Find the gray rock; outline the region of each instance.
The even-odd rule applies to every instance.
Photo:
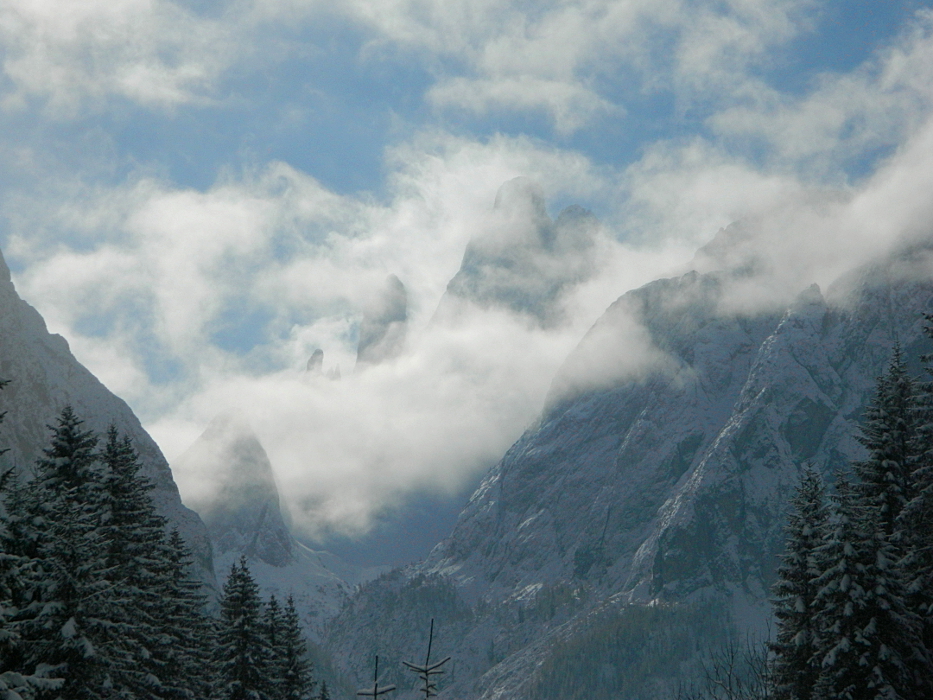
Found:
[[[292,538],[282,516],[278,492],[271,465],[265,451],[243,415],[237,412],[226,412],[215,417],[204,432],[189,449],[175,460],[177,470],[193,474],[211,482],[210,491],[192,496],[189,500],[191,506],[201,517],[206,525],[214,547],[215,556],[233,552],[280,567],[285,566],[293,560]]]
[[[323,373],[323,364],[324,354],[322,349],[316,349],[312,354],[307,363],[306,370],[308,373],[314,376],[321,376]]]
[[[379,295],[364,312],[360,327],[357,355],[357,367],[376,364],[395,358],[403,351],[407,332],[407,293],[403,284],[396,275],[389,275]]]
[[[298,542],[293,536],[282,508],[273,468],[263,447],[243,414],[231,410],[215,417],[200,437],[173,464],[178,471],[198,475],[207,490],[190,498],[189,503],[202,517],[210,534],[214,555],[213,566],[223,582],[232,565],[243,556],[247,557],[250,570],[264,597],[275,594],[282,603],[289,594],[293,596],[305,629],[313,639],[318,640],[324,624],[336,614],[348,598],[355,585],[379,572],[369,572],[346,564],[327,552],[315,551]]]

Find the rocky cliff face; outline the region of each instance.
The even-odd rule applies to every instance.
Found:
[[[929,251],[914,250],[840,280],[824,294],[815,286],[803,290],[789,308],[739,312],[730,295],[747,267],[658,281],[623,296],[611,306],[564,364],[542,416],[489,473],[464,510],[451,536],[437,546],[424,562],[366,586],[331,627],[326,642],[349,674],[363,679],[365,651],[378,651],[388,667],[418,652],[428,617],[438,618],[438,638],[457,659],[446,693],[454,698],[661,697],[672,691],[665,681],[690,672],[698,652],[736,629],[762,629],[768,614],[769,589],[781,546],[787,499],[805,462],[829,474],[860,454],[855,437],[862,411],[896,341],[910,358],[930,349],[921,332],[922,314],[933,304],[933,281],[927,263]],[[572,690],[559,685],[568,668],[589,679]]]
[[[89,428],[103,434],[111,424],[130,437],[139,453],[144,473],[155,485],[152,496],[159,512],[177,527],[192,550],[201,576],[211,589],[215,587],[210,546],[205,527],[197,515],[183,505],[167,462],[156,444],[143,428],[127,404],[113,394],[74,358],[64,338],[49,333],[40,314],[17,295],[5,262],[0,255],[0,376],[12,381],[0,395],[0,409],[8,412],[3,425],[2,440],[11,450],[0,458],[4,464],[17,466],[27,472],[47,443],[50,433],[47,426],[53,424],[64,406],[71,405]]]
[[[330,554],[313,550],[303,545],[293,537],[282,511],[273,469],[265,450],[243,414],[227,411],[217,416],[195,442],[172,466],[178,471],[198,475],[203,489],[189,498],[190,505],[201,515],[208,529],[214,552],[213,564],[222,585],[233,563],[246,555],[251,573],[265,597],[273,594],[282,601],[292,594],[305,628],[313,639],[319,639],[323,624],[334,616],[366,573],[357,567],[349,566]]]
[[[269,460],[262,446],[241,414],[228,411],[216,417],[196,442],[183,454],[175,460],[175,469],[200,475],[206,489],[188,500],[205,522],[217,556],[235,552],[280,568],[294,561],[292,537],[282,517],[278,492]]]

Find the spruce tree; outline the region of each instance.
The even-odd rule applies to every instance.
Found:
[[[270,679],[267,673],[268,652],[262,622],[262,605],[258,589],[248,569],[247,560],[243,555],[238,564],[234,563],[224,587],[221,603],[221,616],[216,650],[219,679],[219,697],[223,700],[269,700]]]
[[[29,664],[23,636],[24,622],[28,617],[22,608],[28,607],[37,579],[37,563],[33,558],[17,553],[16,528],[10,526],[15,520],[23,494],[14,470],[10,468],[0,474],[0,698],[31,700],[42,691],[55,691],[63,685],[63,679],[54,677],[55,668],[45,665]],[[9,380],[0,380],[0,391],[9,384]],[[0,424],[5,419],[6,410],[0,413]],[[0,447],[0,456],[9,449]]]
[[[854,469],[861,481],[855,487],[861,502],[870,508],[882,534],[895,540],[899,538],[899,518],[905,506],[914,496],[913,479],[921,458],[920,427],[920,414],[915,381],[908,375],[899,346],[895,348],[886,373],[878,379],[874,399],[866,411],[859,441],[868,451],[867,459],[854,463]]]
[[[216,623],[205,614],[206,599],[201,584],[192,577],[190,551],[177,529],[173,529],[168,538],[170,576],[166,582],[162,595],[169,605],[161,624],[159,637],[164,643],[164,666],[163,677],[169,679],[167,697],[200,699],[214,697],[217,682],[215,666]]]
[[[289,595],[286,602],[284,617],[282,647],[281,696],[282,700],[309,700],[312,696],[314,684],[311,665],[307,659],[307,648],[301,628],[299,616],[295,607],[293,597]],[[322,688],[322,693],[326,693],[326,684]]]
[[[874,398],[865,415],[860,441],[868,452],[867,458],[853,465],[861,481],[855,486],[862,516],[867,519],[862,528],[874,545],[875,565],[871,570],[878,579],[875,589],[897,598],[891,605],[904,607],[903,615],[892,613],[887,616],[889,624],[900,626],[888,634],[900,639],[898,652],[916,680],[912,690],[905,686],[909,694],[921,693],[922,684],[932,691],[930,649],[923,644],[922,603],[915,594],[917,551],[916,532],[905,511],[918,494],[918,474],[924,462],[924,412],[917,382],[909,376],[900,349],[896,345],[886,372],[878,380]]]
[[[282,609],[273,593],[265,604],[263,614],[263,628],[267,650],[266,671],[270,681],[268,692],[270,700],[282,700],[282,678],[284,674],[284,619]]]
[[[30,525],[29,490],[18,479],[14,470],[10,469],[0,477],[0,485],[2,516],[0,520],[0,630],[0,673],[24,674],[28,668],[36,667],[27,647],[25,632],[30,628],[30,619],[35,617],[41,609],[41,573],[38,560],[31,540],[34,530]]]
[[[919,441],[920,446],[918,462],[912,474],[911,497],[901,512],[898,525],[904,555],[901,566],[906,584],[909,605],[921,618],[922,629],[921,633],[922,647],[925,657],[918,662],[916,673],[924,687],[925,697],[933,697],[933,598],[933,355],[923,356],[927,378],[919,384],[917,407]],[[925,314],[927,324],[924,329],[926,336],[933,338],[933,315]]]
[[[831,534],[816,553],[824,568],[814,581],[818,588],[814,605],[821,671],[812,697],[822,700],[911,700],[917,697],[911,663],[918,626],[918,619],[906,608],[894,557],[887,538],[875,534],[883,531],[883,516],[860,503],[851,485],[842,478],[837,480],[836,511]]]
[[[70,407],[65,407],[53,429],[51,444],[37,464],[36,477],[30,485],[32,494],[29,524],[36,531],[32,541],[39,561],[40,579],[39,599],[33,602],[42,611],[30,620],[26,630],[30,661],[60,667],[65,679],[62,695],[73,700],[99,698],[103,692],[115,692],[113,670],[125,663],[122,649],[110,642],[129,631],[121,612],[128,603],[120,589],[107,580],[109,548],[102,516],[105,502],[102,472],[96,453],[97,439],[92,432],[82,430],[82,422]]]
[[[822,572],[817,554],[827,534],[828,516],[823,480],[816,471],[809,467],[804,470],[791,503],[793,507],[786,530],[786,550],[778,570],[778,580],[774,587],[774,614],[777,621],[776,641],[770,645],[773,656],[773,677],[775,696],[779,700],[810,700],[813,696],[813,689],[820,673],[820,662],[817,652],[818,631],[814,619],[817,589],[814,579]]]
[[[159,634],[162,620],[166,618],[172,603],[165,595],[167,581],[171,575],[171,559],[164,531],[165,519],[156,512],[150,496],[152,485],[140,472],[138,456],[128,437],[120,435],[111,425],[101,457],[105,471],[104,529],[108,545],[108,562],[106,578],[128,603],[120,611],[120,626],[113,628],[116,633],[110,643],[119,650],[118,665],[112,670],[114,687],[137,697],[170,697],[169,688],[178,680],[167,672],[168,640]]]
[[[42,690],[55,690],[60,688],[64,681],[55,677],[55,668],[29,659],[27,642],[23,635],[24,623],[29,619],[28,606],[31,591],[37,581],[36,562],[30,558],[13,553],[8,546],[10,539],[5,507],[7,498],[18,487],[13,481],[13,471],[9,470],[0,476],[0,578],[0,698],[31,700]]]

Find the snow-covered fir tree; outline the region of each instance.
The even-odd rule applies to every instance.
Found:
[[[855,488],[865,521],[863,529],[877,547],[876,570],[886,567],[884,579],[889,595],[896,595],[908,618],[902,621],[903,646],[901,650],[916,682],[913,687],[914,694],[933,689],[933,677],[929,649],[923,645],[922,621],[917,598],[911,595],[913,574],[918,551],[915,527],[905,519],[905,508],[914,500],[918,490],[917,477],[924,461],[924,413],[917,382],[909,376],[900,349],[896,345],[886,372],[878,380],[874,399],[866,411],[859,440],[869,453],[866,458],[853,465],[860,479]]]
[[[217,683],[214,653],[217,631],[217,623],[205,614],[206,598],[200,583],[193,578],[191,553],[177,529],[173,529],[168,538],[167,544],[170,576],[165,582],[161,594],[167,603],[160,626],[160,639],[164,640],[163,677],[167,679],[168,698],[214,698]]]
[[[886,373],[878,379],[874,398],[865,413],[859,440],[868,452],[867,458],[854,464],[854,469],[860,480],[855,486],[860,501],[872,510],[872,516],[884,536],[896,539],[900,532],[899,519],[902,510],[913,497],[913,484],[914,474],[919,465],[922,452],[917,392],[914,380],[909,376],[899,346],[895,348]]]
[[[831,533],[817,552],[817,559],[825,569],[813,580],[818,589],[814,603],[821,671],[812,695],[819,700],[913,700],[918,698],[912,663],[919,632],[919,620],[905,605],[904,592],[888,538],[875,535],[883,529],[878,512],[862,504],[848,481],[838,478],[834,500],[836,507]]]
[[[282,700],[282,680],[284,669],[284,614],[281,606],[273,593],[265,604],[263,612],[263,630],[265,637],[267,652],[266,672],[268,676],[270,685],[268,690],[269,700]]]
[[[117,693],[113,671],[125,664],[124,649],[116,642],[131,631],[123,613],[129,603],[124,591],[109,581],[109,545],[103,517],[105,499],[102,472],[96,456],[97,436],[82,429],[82,422],[70,407],[65,407],[53,429],[51,444],[37,464],[36,476],[27,486],[32,497],[28,503],[41,583],[34,605],[41,605],[41,612],[33,617],[26,628],[28,654],[31,661],[60,667],[65,680],[62,695],[70,699],[99,698],[102,690]]]
[[[254,581],[248,568],[247,558],[243,556],[238,563],[234,563],[223,589],[220,624],[215,652],[219,679],[218,696],[223,700],[271,700],[268,692],[271,686],[267,668],[269,653],[262,621],[262,604],[257,585]]]
[[[161,681],[165,653],[163,640],[158,633],[160,620],[164,617],[165,601],[161,594],[162,582],[169,574],[164,532],[165,520],[156,513],[149,494],[152,485],[141,475],[137,454],[128,438],[120,436],[115,427],[110,427],[101,457],[105,469],[103,527],[108,546],[106,580],[120,592],[127,603],[121,610],[121,630],[108,642],[120,651],[116,659],[117,665],[111,669],[114,686],[137,697],[164,697],[166,693]]]
[[[51,444],[37,464],[33,480],[20,483],[8,476],[0,481],[0,685],[0,699],[15,690],[23,699],[72,698],[168,699],[211,698],[213,675],[212,656],[213,625],[203,612],[204,597],[189,575],[189,553],[177,532],[167,539],[162,518],[156,513],[150,498],[151,485],[141,474],[137,456],[128,440],[111,429],[102,452],[97,452],[97,437],[81,428],[81,420],[67,407],[53,430]]]
[[[24,622],[23,607],[28,607],[33,587],[37,581],[36,570],[37,563],[33,558],[16,553],[12,544],[15,538],[10,526],[9,500],[18,501],[23,493],[16,481],[16,474],[12,468],[0,474],[0,699],[5,700],[32,700],[42,691],[51,692],[60,689],[65,680],[56,676],[54,668],[45,663],[29,663],[23,632]],[[9,384],[9,380],[0,380],[0,391]],[[1,424],[6,414],[4,410],[0,415]],[[0,455],[8,450],[0,447]]]
[[[307,648],[301,629],[299,616],[294,603],[293,597],[289,595],[286,601],[283,623],[282,638],[279,666],[281,670],[280,696],[282,700],[309,700],[312,696],[314,684],[311,665],[307,659]],[[326,683],[322,688],[322,693],[326,692]]]
[[[770,645],[773,656],[773,680],[775,697],[779,700],[811,700],[816,682],[820,674],[820,660],[817,653],[817,630],[814,617],[817,589],[814,579],[822,572],[817,554],[827,535],[828,513],[823,480],[814,469],[807,467],[803,472],[794,496],[791,501],[792,510],[787,528],[786,550],[778,570],[778,581],[775,586],[774,613],[777,625],[775,642]]]
[[[918,440],[920,447],[918,461],[913,472],[910,497],[899,516],[898,527],[904,556],[901,566],[906,585],[909,606],[920,616],[922,627],[921,635],[926,658],[917,670],[918,675],[927,681],[924,691],[926,697],[933,697],[933,607],[933,356],[923,356],[927,378],[918,384],[916,405]],[[927,324],[924,329],[927,336],[933,338],[933,315],[926,314]]]

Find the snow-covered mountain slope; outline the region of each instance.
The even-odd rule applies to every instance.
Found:
[[[395,665],[418,652],[429,616],[437,617],[440,653],[454,655],[456,664],[447,680],[447,698],[570,698],[557,681],[573,659],[578,677],[600,685],[603,697],[663,697],[680,674],[689,675],[699,649],[714,644],[734,628],[763,630],[790,491],[805,462],[829,473],[860,453],[855,437],[861,413],[897,341],[908,358],[930,349],[922,333],[922,312],[932,309],[933,287],[926,250],[915,250],[842,279],[824,294],[815,286],[804,289],[789,308],[739,312],[730,295],[739,272],[692,273],[652,283],[621,297],[607,311],[561,368],[542,416],[489,473],[464,510],[451,536],[439,544],[425,561],[365,586],[329,628],[326,644],[348,675],[364,679],[366,654],[378,652],[389,670],[386,682],[406,682]],[[622,351],[641,346],[637,359]]]
[[[233,563],[246,555],[250,570],[265,598],[273,594],[282,601],[292,594],[304,626],[312,639],[319,639],[323,624],[337,613],[357,584],[377,573],[346,564],[328,553],[315,551],[303,545],[294,538],[283,515],[273,469],[264,449],[243,414],[227,412],[217,416],[191,447],[174,462],[173,467],[179,473],[197,476],[202,487],[186,500],[203,517],[213,545],[214,568],[222,585]]]
[[[49,333],[40,314],[17,295],[8,268],[0,253],[0,376],[12,382],[0,394],[0,410],[7,411],[0,439],[11,450],[1,457],[3,464],[15,465],[27,472],[48,442],[50,432],[47,426],[53,424],[64,406],[71,405],[88,428],[103,434],[111,424],[130,437],[139,453],[144,473],[154,484],[153,499],[160,513],[176,526],[192,550],[202,578],[211,589],[215,587],[210,546],[205,527],[197,515],[183,505],[169,466],[157,445],[146,432],[127,404],[111,392],[74,358],[64,338]]]

